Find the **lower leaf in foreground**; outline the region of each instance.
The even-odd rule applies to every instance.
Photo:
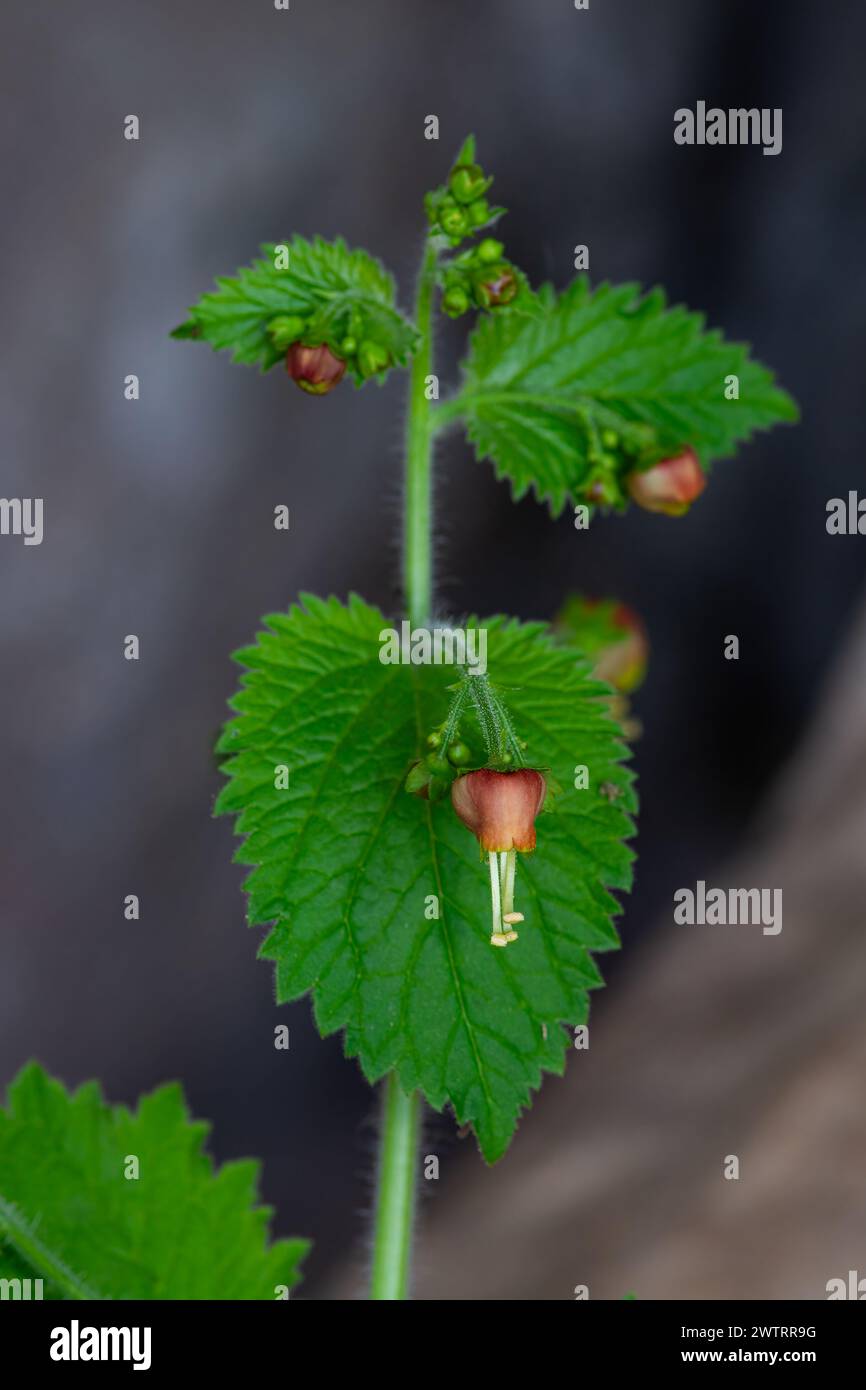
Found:
[[[0,1278],[8,1280],[42,1279],[46,1299],[251,1300],[283,1298],[299,1280],[298,1266],[308,1247],[306,1240],[281,1240],[268,1245],[269,1208],[256,1205],[258,1164],[253,1161],[229,1162],[216,1171],[202,1149],[209,1125],[190,1122],[180,1088],[169,1084],[142,1098],[135,1113],[106,1103],[96,1082],[88,1083],[71,1095],[36,1063],[29,1063],[10,1086],[6,1110],[0,1108]]]
[[[444,719],[457,673],[454,666],[380,661],[388,626],[381,613],[354,596],[347,605],[305,596],[302,607],[268,617],[255,645],[236,654],[247,673],[220,745],[229,779],[216,810],[235,814],[243,843],[236,858],[254,868],[246,880],[251,924],[273,924],[260,953],[275,963],[278,1001],[287,1001],[311,990],[317,1024],[324,1035],[345,1028],[347,1048],[372,1082],[395,1067],[405,1090],[419,1088],[437,1110],[450,1102],[460,1124],[472,1124],[488,1162],[502,1155],[543,1071],[562,1072],[569,1039],[561,1025],[586,1021],[589,990],[602,983],[589,952],[619,945],[611,919],[620,909],[610,890],[630,887],[632,854],[625,844],[636,802],[619,730],[608,714],[609,688],[595,681],[583,659],[553,643],[545,626],[496,618],[484,623],[490,671],[529,747],[527,757],[565,788],[539,823],[537,851],[523,856],[521,937],[507,952],[489,950],[490,884],[476,845],[446,799],[405,795],[406,771],[429,750],[428,731]],[[467,728],[469,742],[481,743],[479,731]]]

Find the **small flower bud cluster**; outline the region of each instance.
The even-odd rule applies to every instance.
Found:
[[[447,721],[428,733],[426,741],[430,752],[412,766],[406,780],[406,790],[425,796],[432,801],[440,800],[449,789],[455,777],[466,768],[482,765],[484,758],[463,738],[458,725],[452,730],[447,745],[443,744]]]
[[[431,229],[446,238],[451,245],[455,246],[487,224],[496,213],[491,209],[485,195],[493,180],[486,176],[479,165],[473,163],[457,164],[452,170],[447,184],[427,194],[425,198],[425,207]]]
[[[587,453],[591,471],[583,492],[584,500],[593,505],[623,509],[629,498],[644,509],[674,516],[683,515],[706,487],[706,479],[696,454],[688,447],[668,458],[658,459],[658,448],[654,431],[646,425],[629,424],[620,430],[605,428],[600,431],[585,428]]]
[[[503,242],[487,236],[474,247],[453,258],[444,272],[442,308],[449,317],[456,318],[474,307],[488,310],[508,305],[513,302],[520,289],[517,270],[503,257]]]
[[[639,425],[629,426],[626,431],[620,432],[609,427],[589,433],[587,440],[587,454],[592,471],[585,491],[586,501],[603,506],[623,506],[625,501],[622,478],[638,466],[641,453],[653,445],[653,432],[647,427]]]
[[[503,243],[488,235],[475,245],[448,260],[441,270],[442,309],[449,317],[458,318],[471,309],[492,310],[512,304],[521,290],[522,276],[504,256]],[[432,235],[454,248],[497,220],[505,209],[490,206],[485,195],[492,182],[481,167],[467,158],[468,150],[465,146],[460,160],[451,170],[447,183],[426,195],[425,204]]]
[[[342,336],[336,335],[325,340],[312,321],[293,315],[283,315],[270,320],[267,329],[276,349],[286,353],[286,366],[288,374],[303,391],[315,395],[324,395],[340,383],[348,367],[356,377],[364,380],[384,372],[391,363],[391,355],[386,346],[363,334],[363,326],[356,316],[350,320]]]

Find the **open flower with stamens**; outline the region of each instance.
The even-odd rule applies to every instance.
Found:
[[[544,776],[537,770],[525,768],[505,772],[484,767],[460,777],[452,784],[452,804],[460,820],[476,835],[482,850],[488,854],[491,886],[492,918],[491,944],[502,948],[518,937],[513,926],[524,917],[513,909],[517,852],[531,852],[536,846],[535,820],[544,802],[547,786]]]

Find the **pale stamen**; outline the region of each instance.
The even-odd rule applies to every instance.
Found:
[[[495,945],[504,945],[519,938],[513,928],[514,923],[524,920],[523,915],[514,911],[514,895],[516,864],[516,850],[505,851],[498,854],[499,866],[500,922],[509,929],[503,932],[501,925]]]
[[[510,915],[514,913],[514,899],[516,868],[516,851],[512,849],[502,856],[504,861],[503,888],[502,896],[503,912]]]
[[[508,944],[509,934],[503,932],[501,916],[501,891],[499,857],[495,850],[488,854],[491,884],[492,924],[491,945],[502,948]]]

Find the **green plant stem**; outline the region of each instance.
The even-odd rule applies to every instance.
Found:
[[[417,1092],[406,1094],[400,1087],[396,1074],[392,1072],[384,1083],[382,1127],[380,1142],[380,1159],[371,1289],[371,1299],[398,1301],[408,1298],[409,1274],[417,1172],[420,1111],[420,1098]]]
[[[432,617],[432,409],[427,394],[428,378],[432,373],[432,308],[436,262],[435,251],[429,246],[425,249],[418,280],[415,323],[421,339],[411,365],[406,452],[404,534],[404,590],[409,619],[412,623],[422,625]]]
[[[66,1299],[92,1301],[101,1297],[39,1238],[32,1226],[23,1218],[13,1204],[0,1197],[0,1245],[4,1240],[34,1272],[35,1276],[42,1278],[60,1290]]]
[[[415,321],[420,340],[411,366],[406,451],[403,578],[408,616],[413,625],[424,625],[432,618],[433,600],[432,552],[432,419],[427,380],[432,372],[432,310],[436,265],[436,251],[427,243],[418,278]],[[408,1296],[409,1271],[417,1176],[421,1102],[418,1093],[405,1094],[394,1072],[385,1080],[374,1237],[371,1295],[372,1300],[405,1300]]]

